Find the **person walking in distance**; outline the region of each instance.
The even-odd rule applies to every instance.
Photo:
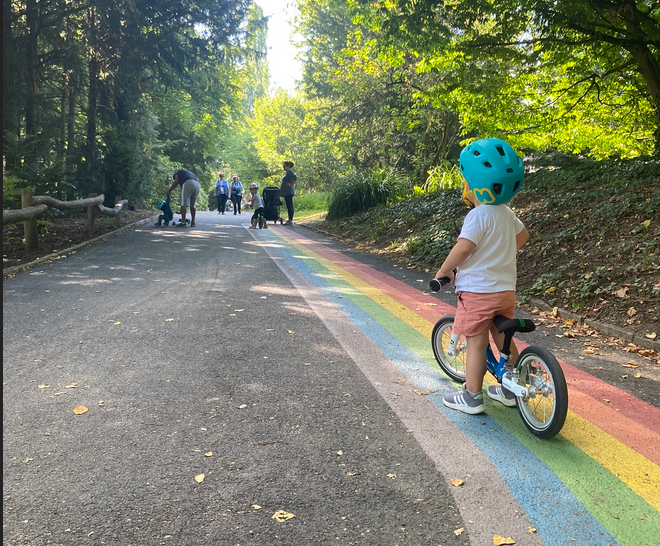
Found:
[[[237,174],[232,174],[232,181],[230,187],[230,197],[233,204],[234,215],[241,214],[241,206],[243,187],[241,183]]]
[[[219,177],[215,184],[214,194],[217,199],[218,213],[224,215],[226,206],[227,200],[229,196],[229,188],[227,180],[226,181],[224,177],[224,173],[219,173]]]
[[[290,161],[284,161],[283,166],[285,173],[282,179],[279,195],[284,198],[286,204],[288,215],[288,219],[285,223],[285,225],[292,225],[294,216],[293,197],[295,194],[295,184],[297,180],[297,177],[293,171],[294,163]]]
[[[175,172],[173,176],[173,183],[166,193],[168,197],[179,184],[181,196],[181,223],[176,227],[187,227],[186,219],[187,209],[189,206],[191,215],[191,227],[195,227],[196,209],[195,205],[200,191],[200,185],[197,176],[191,172],[186,170],[180,169]]]

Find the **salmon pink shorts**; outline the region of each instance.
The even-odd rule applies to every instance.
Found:
[[[488,332],[493,324],[492,320],[497,315],[503,315],[509,318],[514,318],[516,299],[515,291],[503,291],[505,292],[487,293],[459,292],[458,297],[457,310],[454,321],[453,330],[457,333],[469,337]]]

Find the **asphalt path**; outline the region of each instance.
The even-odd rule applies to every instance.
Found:
[[[429,280],[412,268],[341,245],[298,226],[270,226],[269,231],[247,230],[250,216],[199,213],[195,229],[160,228],[148,225],[3,281],[3,543],[10,545],[65,544],[210,544],[227,545],[408,544],[431,545],[492,544],[496,536],[515,537],[517,545],[563,544],[565,534],[540,529],[538,519],[516,494],[510,480],[454,417],[441,412],[423,381],[437,381],[436,373],[416,366],[409,373],[390,356],[390,337],[371,333],[370,318],[361,326],[342,309],[345,293],[329,296],[324,290],[325,272],[307,272],[310,256],[294,254],[285,242],[297,234],[421,292]],[[657,381],[622,381],[619,367],[634,358],[604,344],[595,354],[581,354],[577,341],[556,336],[553,330],[540,328],[533,336],[581,370],[599,369],[624,391],[657,408]],[[599,529],[572,543],[593,546],[620,543]],[[435,296],[442,305],[452,305],[453,295],[447,291]],[[477,433],[491,422],[471,417]],[[583,522],[575,517],[566,527]]]

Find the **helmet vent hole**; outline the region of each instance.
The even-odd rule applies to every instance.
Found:
[[[498,151],[501,156],[505,156],[505,153],[502,146],[496,146],[497,151]]]
[[[521,183],[521,181],[516,181],[513,188],[513,192],[516,192],[519,187]]]
[[[476,157],[480,156],[481,154],[478,150],[474,150],[473,155]]]
[[[488,168],[492,168],[492,164],[491,166],[490,162],[486,161],[483,164],[484,166]]]
[[[507,168],[506,171],[508,173],[512,173],[513,171],[513,169],[511,168]]]
[[[497,195],[501,194],[503,186],[501,186],[503,185],[498,183],[493,185],[493,192]]]

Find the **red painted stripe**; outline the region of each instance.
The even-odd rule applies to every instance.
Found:
[[[660,453],[660,409],[653,406],[603,381],[560,360],[570,391],[570,409],[638,452],[651,460],[648,454]],[[306,247],[357,277],[362,279],[430,322],[435,323],[442,315],[455,313],[455,307],[445,303],[348,256],[324,245],[298,235],[294,237],[287,234],[289,238],[302,246]],[[520,351],[529,345],[517,339],[516,344]],[[631,438],[641,438],[640,442],[634,442],[637,447],[633,447]],[[629,430],[637,430],[633,435]],[[645,428],[648,434],[641,433]]]

